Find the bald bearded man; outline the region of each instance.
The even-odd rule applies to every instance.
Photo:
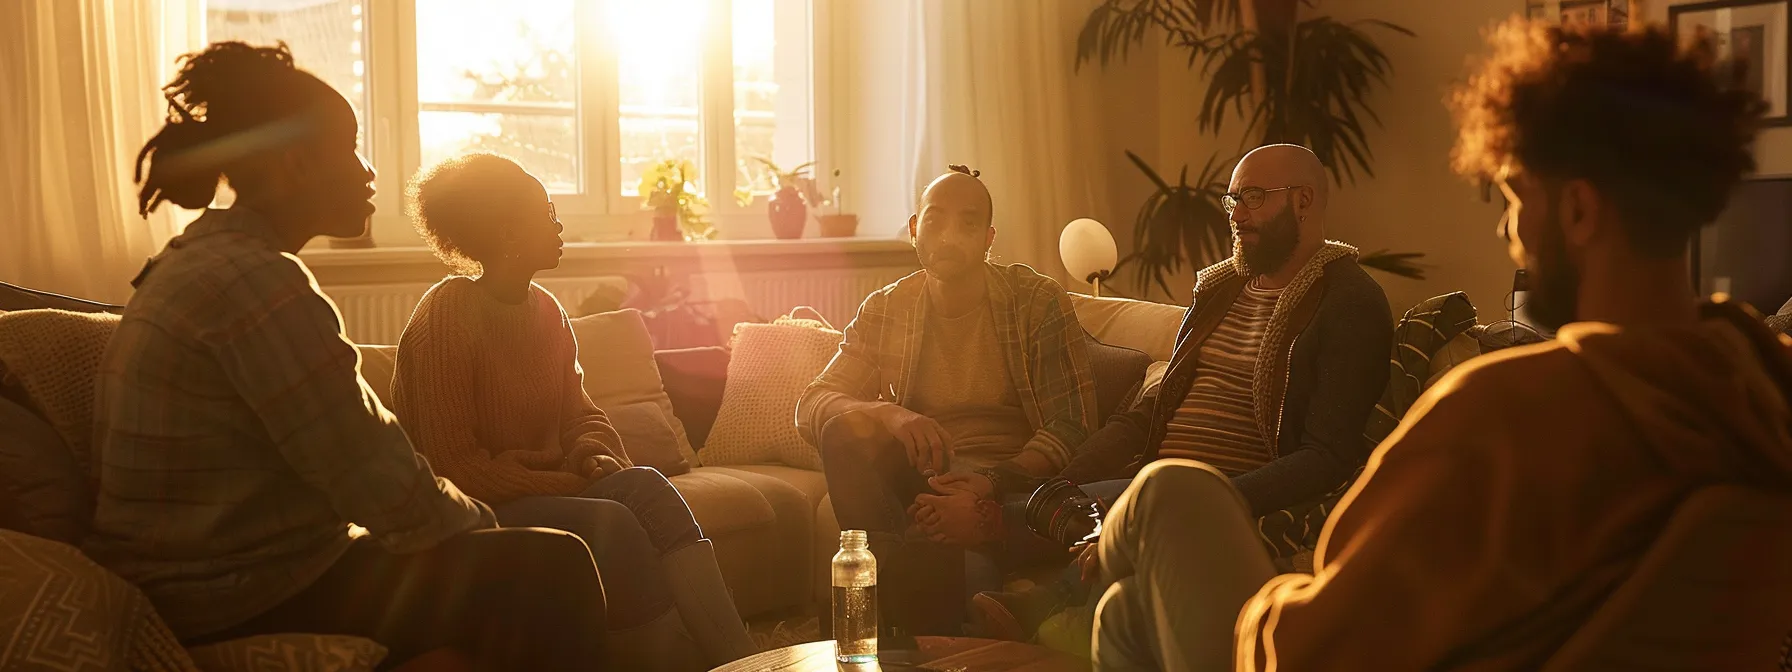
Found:
[[[1311,150],[1295,145],[1270,145],[1253,150],[1238,163],[1223,201],[1234,231],[1234,256],[1199,272],[1192,302],[1162,382],[1142,391],[1138,404],[1111,419],[1085,443],[1060,478],[1076,487],[1057,489],[1057,498],[1032,497],[1032,509],[1048,499],[1070,512],[1076,503],[1094,501],[1107,511],[1145,465],[1162,458],[1194,459],[1231,481],[1254,517],[1319,500],[1341,486],[1373,449],[1362,437],[1366,423],[1387,382],[1393,323],[1384,290],[1356,263],[1356,248],[1324,239],[1328,193],[1325,169]],[[972,615],[981,637],[1028,639],[1047,617],[1065,607],[1084,605],[1095,575],[1091,545],[1086,571],[1073,568],[1065,580],[1021,593],[984,592],[973,598]],[[1010,538],[1029,533],[1015,518],[1049,521],[1056,528],[1031,530],[1068,543],[1081,534],[1066,534],[1063,522],[1077,517],[1033,511],[1009,498],[1003,527]],[[1241,552],[1263,555],[1255,536],[1236,539],[1206,538],[1191,528],[1190,539],[1216,553]],[[1261,582],[1240,588],[1240,604]],[[1029,492],[1036,482],[1007,486]]]
[[[935,543],[913,525],[914,513],[925,499],[948,494],[938,479],[945,473],[988,480],[1049,475],[1063,469],[1094,423],[1097,407],[1084,334],[1064,290],[1052,279],[1022,265],[995,265],[987,260],[996,235],[992,198],[976,172],[957,164],[927,187],[908,227],[923,269],[871,294],[845,331],[837,354],[800,398],[796,415],[798,431],[820,449],[834,511],[842,529],[866,530],[879,567],[881,623],[914,635],[957,635],[964,621],[964,553]]]

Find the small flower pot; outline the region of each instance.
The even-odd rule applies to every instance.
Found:
[[[838,238],[853,237],[856,233],[858,222],[857,214],[831,214],[817,216],[820,236],[824,238]]]

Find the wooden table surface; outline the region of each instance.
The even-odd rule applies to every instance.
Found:
[[[937,637],[917,637],[919,654],[905,657],[910,664],[897,663],[888,653],[884,662],[855,665],[839,664],[834,659],[834,643],[830,641],[811,642],[769,651],[736,661],[711,672],[825,672],[840,671],[863,672],[897,672],[919,670],[930,672],[1086,672],[1090,669],[1087,661],[1040,646],[1022,643],[971,638]]]

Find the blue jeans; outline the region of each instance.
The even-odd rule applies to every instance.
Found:
[[[684,499],[660,472],[649,467],[634,467],[601,478],[576,497],[533,496],[518,499],[492,507],[501,525],[508,527],[544,527],[572,532],[586,541],[603,578],[608,605],[607,628],[618,631],[644,624],[676,607],[660,557],[701,540],[703,535]]]

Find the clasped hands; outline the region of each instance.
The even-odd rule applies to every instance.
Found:
[[[607,452],[606,447],[594,442],[578,441],[574,446],[562,464],[561,470],[570,473],[593,480],[618,472],[625,467],[621,462]]]
[[[919,494],[906,512],[921,534],[934,542],[963,547],[979,545],[993,538],[995,525],[999,518],[999,508],[992,499],[995,489],[988,478],[979,474],[945,473],[951,456],[953,439],[949,432],[935,420],[897,405],[880,406],[871,414],[893,436],[903,444],[908,461],[919,472],[928,477],[928,485],[935,492]]]

